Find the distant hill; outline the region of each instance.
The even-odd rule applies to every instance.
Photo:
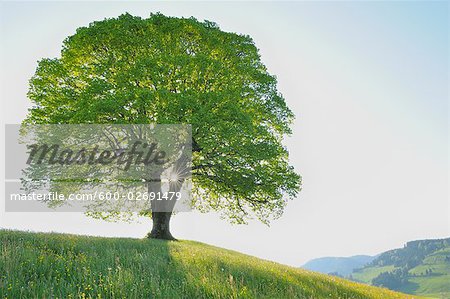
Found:
[[[445,239],[429,240],[423,240],[408,242],[403,248],[391,250],[381,254],[369,264],[359,269],[354,270],[352,274],[347,277],[353,280],[373,285],[385,287],[390,289],[412,294],[421,295],[436,298],[450,298],[450,238]]]
[[[346,257],[326,257],[314,259],[309,261],[301,267],[308,270],[324,273],[336,275],[344,277],[348,276],[352,273],[354,269],[361,268],[375,259],[375,256],[361,255]]]
[[[313,259],[301,267],[310,270],[342,277],[358,282],[365,283],[371,285],[384,287],[392,290],[415,295],[425,296],[428,298],[441,298],[450,299],[450,238],[444,239],[410,241],[402,248],[388,251],[374,257],[363,255],[348,257],[328,257]]]
[[[236,252],[192,241],[167,241],[159,240],[91,237],[60,234],[34,233],[0,230],[0,298],[304,298],[392,299],[397,298],[411,299],[411,296],[334,277],[270,262]]]

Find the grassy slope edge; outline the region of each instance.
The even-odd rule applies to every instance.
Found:
[[[158,240],[90,237],[50,233],[36,233],[0,230],[0,298],[315,298],[418,298],[411,295],[407,295],[365,285],[326,275],[286,266],[235,252],[192,241],[167,242]]]

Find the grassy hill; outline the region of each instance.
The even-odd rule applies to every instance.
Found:
[[[434,298],[450,298],[450,237],[449,239],[431,240],[424,240],[408,242],[404,248],[388,251],[380,255],[368,265],[355,271],[351,275],[352,279],[365,283],[387,287],[391,289],[407,293],[422,295]]]
[[[330,276],[286,266],[227,250],[192,241],[167,242],[158,240],[90,237],[60,234],[34,233],[0,230],[0,298],[312,298],[316,299],[323,298],[412,298],[412,296],[393,292],[385,289],[373,287]]]

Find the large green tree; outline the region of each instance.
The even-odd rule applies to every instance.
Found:
[[[30,81],[29,99],[34,103],[25,122],[35,124],[192,124],[192,161],[193,207],[203,211],[218,210],[233,223],[245,223],[250,217],[255,217],[265,223],[281,215],[288,199],[296,196],[300,189],[301,178],[288,163],[288,150],[281,144],[284,135],[291,133],[290,126],[294,116],[277,89],[276,78],[268,72],[261,60],[254,42],[249,36],[221,31],[215,23],[207,21],[200,22],[194,18],[182,18],[168,17],[158,13],[146,19],[125,14],[115,18],[91,23],[88,27],[78,28],[75,34],[64,40],[60,58],[42,59]],[[169,223],[172,212],[152,212],[153,226],[151,237],[170,239]]]

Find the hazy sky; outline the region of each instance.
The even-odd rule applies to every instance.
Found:
[[[0,123],[20,123],[26,114],[29,103],[26,97],[28,79],[33,75],[38,59],[58,56],[63,39],[91,21],[117,16],[126,12],[145,17],[156,11],[173,16],[192,16],[217,22],[223,30],[248,34],[253,37],[270,72],[278,77],[280,90],[297,117],[293,134],[287,141],[292,163],[304,179],[303,190],[298,198],[288,204],[284,216],[269,227],[253,221],[248,226],[231,226],[214,214],[182,213],[172,220],[172,231],[177,238],[196,240],[296,266],[316,257],[379,253],[402,245],[409,240],[450,236],[448,172],[449,165],[448,142],[448,68],[448,2],[357,2],[215,2],[124,3],[118,2],[0,2],[1,46],[0,60],[2,117]],[[109,236],[143,237],[150,229],[150,221],[146,219],[134,224],[97,222],[76,213],[5,213],[3,207],[0,211],[0,227]],[[0,153],[4,170],[4,145]],[[4,129],[0,140],[4,143]]]

